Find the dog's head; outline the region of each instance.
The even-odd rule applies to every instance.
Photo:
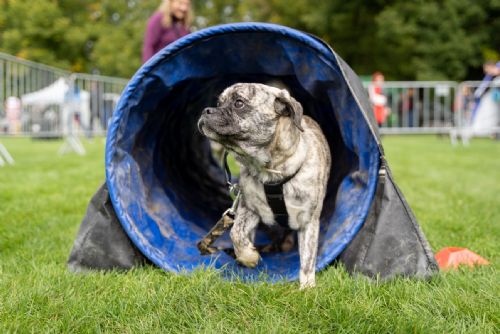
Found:
[[[219,97],[217,107],[209,107],[204,109],[198,123],[198,127],[201,133],[213,140],[219,142],[227,147],[240,147],[245,146],[262,147],[272,142],[279,122],[286,122],[290,124],[287,131],[303,131],[301,124],[303,113],[302,106],[295,99],[291,97],[288,91],[262,84],[252,83],[238,83],[226,88]]]

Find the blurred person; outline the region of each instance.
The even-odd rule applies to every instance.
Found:
[[[454,110],[455,114],[455,117],[460,117],[459,111],[462,111],[463,113],[461,116],[460,122],[464,120],[470,119],[470,114],[474,107],[474,93],[472,88],[468,85],[462,85],[461,87],[460,94],[457,94],[457,98]],[[458,123],[459,121],[457,118],[456,122]]]
[[[102,83],[97,80],[92,80],[90,83],[90,87],[89,91],[90,95],[90,99],[89,103],[90,107],[89,124],[88,130],[86,133],[87,137],[89,138],[93,137],[96,123],[98,121],[102,118],[103,114],[102,108],[103,102],[103,90]]]
[[[495,63],[492,61],[487,61],[483,66],[483,70],[485,74],[491,76],[491,77],[495,77],[500,75],[500,61],[496,63]]]
[[[478,87],[473,94],[473,106],[472,111],[466,121],[465,127],[460,132],[453,135],[452,140],[460,135],[464,144],[467,144],[472,137],[492,137],[499,138],[499,134],[496,129],[500,124],[500,66],[500,62],[486,62],[483,66],[485,76]]]
[[[190,27],[193,15],[190,0],[163,0],[157,11],[149,18],[144,38],[142,54],[142,62],[144,63],[148,60],[155,54],[169,44],[182,37],[190,33]]]
[[[15,96],[11,96],[6,99],[5,106],[7,124],[8,128],[8,132],[11,134],[16,134],[20,132],[21,126],[21,100]]]
[[[492,61],[488,61],[483,64],[483,71],[485,75],[481,83],[478,87],[474,92],[474,106],[471,117],[472,122],[476,116],[479,107],[482,99],[485,94],[490,90],[491,83],[494,81],[497,76],[500,76],[500,61],[496,63]],[[496,91],[495,91],[492,97],[495,99],[498,95]]]
[[[370,100],[373,105],[373,109],[376,121],[380,127],[385,121],[387,117],[390,113],[390,110],[387,106],[387,99],[383,92],[384,75],[380,72],[375,72],[372,76],[372,81],[368,87],[369,95]]]
[[[483,71],[485,75],[481,83],[474,93],[474,97],[479,100],[483,94],[488,90],[490,83],[495,77],[500,75],[500,61],[496,63],[492,61],[488,61],[483,64]]]
[[[400,122],[400,126],[406,127],[412,127],[416,125],[414,121],[415,115],[417,111],[417,104],[415,100],[415,89],[411,87],[401,94],[401,98],[398,104],[398,115]]]

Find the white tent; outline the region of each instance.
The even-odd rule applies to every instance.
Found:
[[[79,113],[81,125],[84,127],[90,127],[90,96],[89,92],[82,90],[75,91],[74,93],[69,92],[70,86],[66,78],[61,77],[53,83],[37,91],[21,96],[21,99],[23,108],[31,107],[37,110],[43,110],[54,105],[59,105],[61,129],[57,130],[67,133],[71,123],[70,114]]]
[[[39,90],[22,96],[21,99],[23,106],[42,106],[44,107],[53,104],[62,104],[64,101],[69,86],[64,78],[59,78],[58,80],[51,84]]]

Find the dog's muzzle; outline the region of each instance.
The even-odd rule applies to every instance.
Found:
[[[210,115],[214,114],[218,111],[217,110],[216,108],[208,107],[202,111],[202,114],[199,120],[197,125],[199,130],[201,134],[206,135],[203,130],[203,128],[206,124],[206,119],[204,119]]]

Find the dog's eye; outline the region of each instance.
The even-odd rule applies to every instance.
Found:
[[[237,99],[234,104],[235,108],[239,108],[238,109],[243,107],[244,106],[244,102],[242,101],[243,100]]]

